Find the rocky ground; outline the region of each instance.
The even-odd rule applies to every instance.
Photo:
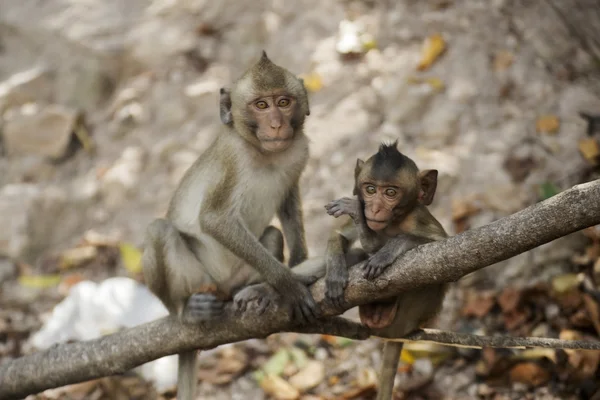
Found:
[[[303,76],[310,92],[311,113],[305,129],[311,140],[311,159],[301,181],[310,254],[321,254],[331,221],[322,208],[332,198],[351,194],[354,160],[372,154],[382,140],[398,140],[400,148],[421,167],[440,170],[438,190],[432,211],[452,235],[513,213],[587,178],[598,153],[597,143],[586,134],[586,122],[579,113],[600,113],[600,97],[571,69],[548,65],[545,56],[555,48],[544,49],[530,32],[531,14],[509,1],[407,1],[395,2],[301,0],[296,2],[270,1],[247,2],[190,0],[24,1],[0,2],[0,226],[0,278],[4,283],[0,300],[0,356],[17,356],[30,333],[40,328],[43,316],[66,294],[65,288],[86,277],[98,281],[113,275],[140,276],[128,266],[122,244],[132,251],[141,247],[144,229],[153,218],[163,215],[168,201],[182,174],[218,133],[221,125],[217,116],[218,89],[229,84],[265,50],[275,62]],[[592,304],[572,285],[574,300],[566,305],[556,295],[556,279],[589,270],[598,256],[598,237],[593,233],[563,238],[463,279],[449,297],[440,326],[465,330],[556,335],[565,330],[579,329],[578,334],[596,336]],[[264,398],[268,392],[279,398],[298,398],[263,388],[253,374],[273,353],[284,360],[277,376],[289,377],[310,367],[308,375],[320,377],[313,390],[297,384],[305,398],[371,398],[373,367],[379,364],[378,342],[348,343],[334,340],[283,334],[265,340],[234,345],[207,355],[200,398]],[[407,352],[400,381],[421,374],[425,382],[403,393],[408,398],[572,398],[584,387],[563,370],[565,357],[537,355],[527,371],[534,379],[513,371],[514,361],[499,374],[504,381],[489,383],[492,367],[516,356],[500,352],[451,353],[436,349],[419,362]],[[98,246],[84,257],[85,265],[64,268],[64,253],[100,235],[110,238],[110,245]],[[102,380],[76,398],[134,398],[117,390],[116,380]],[[577,70],[591,62],[575,45],[557,44]],[[479,321],[482,310],[466,311],[473,297],[484,296],[492,319]],[[593,359],[581,377],[582,381],[594,380],[598,359]],[[556,301],[550,311],[539,308],[539,299]],[[502,295],[519,299],[515,304],[502,303]],[[278,354],[295,354],[299,348],[306,360]],[[138,398],[150,398],[144,384]],[[584,303],[588,314],[575,316]],[[519,331],[511,317],[524,324]],[[277,387],[287,391],[285,378]]]

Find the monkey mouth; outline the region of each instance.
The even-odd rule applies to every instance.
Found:
[[[372,219],[365,217],[367,224],[368,225],[370,229],[377,231],[383,229],[387,226],[388,222],[387,220],[381,221]]]
[[[292,142],[291,138],[289,139],[276,139],[266,138],[264,139],[260,139],[263,149],[270,152],[279,152],[285,150],[290,146]]]
[[[359,314],[361,322],[368,327],[372,329],[380,329],[388,326],[393,322],[397,312],[398,307],[396,299],[391,299],[391,300],[362,305],[359,308]]]

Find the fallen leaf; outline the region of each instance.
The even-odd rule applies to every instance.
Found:
[[[505,288],[498,297],[498,303],[503,312],[508,312],[516,310],[519,306],[521,302],[522,298],[522,293],[520,290],[513,288]]]
[[[514,60],[514,55],[509,51],[505,50],[501,50],[495,54],[493,63],[495,71],[502,71],[507,69],[513,64]]]
[[[417,67],[417,70],[422,71],[426,70],[445,52],[446,48],[446,43],[441,34],[434,34],[426,39],[423,45],[421,55],[421,59]]]
[[[527,349],[519,352],[514,356],[510,359],[527,360],[537,360],[545,358],[557,364],[556,352],[554,349],[548,348],[535,348],[531,349]]]
[[[412,76],[411,76],[407,79],[407,83],[412,84],[427,84],[433,89],[437,91],[443,91],[445,88],[445,84],[441,79],[436,77],[424,78]]]
[[[291,347],[289,350],[290,355],[296,367],[300,369],[304,368],[308,363],[309,361],[305,351],[297,347]]]
[[[495,299],[493,293],[489,292],[488,293],[484,293],[469,291],[466,296],[465,304],[462,308],[462,315],[466,317],[472,317],[481,318],[487,315],[495,304]]]
[[[452,219],[455,221],[474,215],[480,212],[482,210],[472,202],[468,200],[462,199],[452,199]]]
[[[552,287],[555,292],[559,294],[563,294],[568,292],[577,288],[579,284],[579,279],[577,274],[571,273],[569,274],[564,274],[556,276],[552,280]]]
[[[550,372],[535,362],[526,362],[515,365],[510,371],[510,378],[513,383],[522,383],[531,386],[538,386],[547,383],[550,379],[551,375]]]
[[[404,344],[401,354],[401,360],[406,363],[412,365],[417,359],[424,358],[430,360],[433,365],[437,365],[447,359],[455,353],[455,348],[440,345],[440,344],[428,342],[408,342]]]
[[[534,158],[530,157],[518,157],[511,153],[503,162],[503,167],[510,176],[513,182],[520,183],[524,181],[529,175],[533,169],[537,167],[538,163]]]
[[[560,126],[560,123],[558,117],[551,115],[545,115],[540,117],[536,121],[536,131],[540,133],[544,133],[553,134],[557,132]]]
[[[289,382],[290,384],[301,392],[305,392],[315,387],[320,384],[323,380],[325,376],[325,368],[322,362],[313,360],[308,362],[304,368],[294,375],[290,377]]]
[[[300,396],[300,392],[279,376],[275,375],[267,375],[261,380],[260,384],[261,388],[268,394],[279,400],[297,400]]]
[[[600,145],[595,138],[587,138],[579,140],[578,144],[579,150],[583,157],[587,161],[592,165],[598,165],[600,158]]]
[[[59,268],[63,270],[76,267],[94,259],[98,255],[98,251],[97,247],[93,246],[83,246],[70,249],[61,253],[59,259]]]
[[[48,275],[23,275],[18,278],[19,284],[25,287],[32,288],[41,289],[56,286],[61,282],[61,276],[57,274],[50,274]]]
[[[540,185],[539,190],[539,195],[542,200],[545,200],[550,198],[559,193],[560,191],[556,185],[555,185],[551,182],[545,182]]]
[[[311,72],[311,73],[299,76],[303,79],[306,90],[310,92],[317,92],[321,90],[323,88],[323,84],[321,76],[317,73],[315,72]]]
[[[142,268],[141,257],[142,259],[142,253],[134,246],[130,244],[126,243],[120,243],[119,248],[124,267],[132,274],[137,274],[141,272]]]
[[[281,375],[285,367],[290,361],[290,352],[286,349],[280,349],[262,366],[261,370],[267,375]]]
[[[119,244],[120,238],[118,235],[108,235],[102,234],[92,230],[85,231],[83,238],[83,242],[89,245],[98,247],[103,246],[116,246]]]
[[[580,350],[566,349],[564,350],[568,357],[568,362],[571,370],[570,373],[570,379],[580,380],[589,379],[595,376],[600,360],[600,351],[586,350]],[[580,340],[585,339],[581,333],[573,330],[564,330],[559,333],[559,338],[563,340]]]
[[[591,296],[587,294],[584,294],[583,297],[584,304],[588,315],[595,329],[597,334],[600,335],[600,309],[599,305],[595,299]]]

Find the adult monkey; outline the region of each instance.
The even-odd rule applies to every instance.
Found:
[[[437,170],[419,170],[412,160],[398,151],[396,142],[389,145],[382,144],[378,152],[366,161],[357,160],[355,172],[355,186],[353,194],[357,195],[357,199],[345,198],[333,201],[326,205],[327,212],[337,218],[342,215],[349,215],[351,219],[331,235],[327,247],[327,263],[326,296],[333,303],[341,307],[343,300],[343,292],[349,278],[344,255],[352,243],[359,240],[363,250],[371,256],[364,265],[364,274],[367,279],[375,279],[403,253],[421,244],[444,239],[447,235],[442,226],[426,207],[432,203],[437,185]],[[448,285],[442,284],[404,292],[397,297],[384,301],[358,306],[361,322],[383,336],[402,337],[433,319],[440,310]],[[384,344],[384,353],[380,375],[380,385],[376,400],[388,400],[392,398],[393,385],[403,344],[389,341]]]
[[[218,317],[223,309],[221,300],[233,297],[237,304],[244,309],[247,302],[256,300],[256,292],[237,291],[243,287],[264,280],[276,290],[291,307],[293,318],[300,323],[318,318],[319,310],[307,287],[318,278],[318,271],[290,269],[282,263],[282,232],[268,224],[275,214],[279,216],[290,250],[289,266],[294,266],[307,258],[298,181],[308,159],[308,141],[303,131],[304,119],[310,114],[307,95],[303,82],[285,69],[272,63],[264,51],[260,60],[235,82],[230,91],[222,88],[220,92],[220,117],[225,127],[215,140],[184,175],[170,203],[166,218],[153,221],[147,229],[142,265],[146,284],[160,299],[171,313],[194,322],[205,321]],[[196,351],[179,354],[178,399],[193,400],[196,386]]]

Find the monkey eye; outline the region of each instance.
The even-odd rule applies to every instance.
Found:
[[[277,103],[278,106],[281,107],[286,107],[290,104],[290,100],[285,98],[281,98]]]
[[[389,188],[385,190],[385,195],[389,197],[395,197],[397,193],[397,191],[395,189]]]
[[[264,109],[268,108],[268,106],[267,102],[261,100],[256,102],[255,105],[258,109]]]
[[[367,193],[372,195],[373,194],[377,191],[376,190],[375,186],[371,185],[367,185],[365,188],[365,190]]]

